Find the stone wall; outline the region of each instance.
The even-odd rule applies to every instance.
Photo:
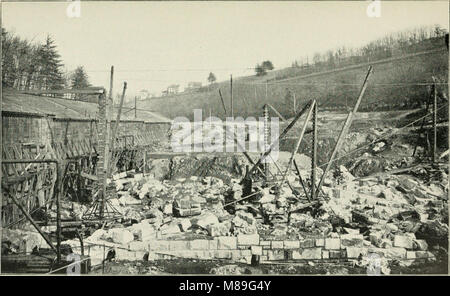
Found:
[[[35,143],[44,144],[50,142],[52,136],[55,141],[63,141],[67,139],[74,141],[89,138],[91,135],[95,143],[98,139],[97,130],[97,123],[95,120],[83,119],[65,119],[18,113],[14,113],[2,112],[2,144],[25,143]],[[164,147],[166,150],[169,146],[170,128],[170,123],[146,123],[142,121],[121,121],[118,128],[117,136],[134,135],[142,135],[151,140],[155,145],[155,149]]]
[[[250,262],[252,255],[259,255],[261,261],[283,261],[287,260],[310,261],[335,260],[346,261],[355,260],[372,252],[383,258],[401,260],[434,259],[434,255],[430,251],[413,249],[413,244],[404,245],[402,240],[398,239],[398,244],[385,248],[366,246],[362,234],[347,234],[334,238],[322,238],[294,240],[269,240],[263,239],[257,234],[243,234],[236,236],[229,236],[215,237],[211,239],[175,240],[156,238],[149,240],[134,240],[125,245],[106,241],[98,242],[93,246],[85,245],[94,263],[97,258],[102,258],[104,249],[102,245],[106,245],[106,252],[112,248],[116,248],[116,260],[141,261],[147,253],[150,260],[186,258],[207,260],[218,259],[226,259],[237,262]],[[72,241],[71,245],[75,250],[80,242]],[[156,232],[154,236],[159,236]]]

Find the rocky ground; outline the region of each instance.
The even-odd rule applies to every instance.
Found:
[[[370,263],[366,258],[369,252],[380,256],[380,268],[382,274],[416,273],[447,273],[448,251],[448,167],[443,163],[431,165],[416,158],[406,158],[405,155],[411,155],[412,145],[397,138],[373,142],[374,134],[383,134],[384,130],[375,129],[367,135],[349,134],[344,151],[348,152],[356,147],[367,146],[359,155],[330,171],[325,178],[324,184],[317,200],[308,201],[295,170],[289,172],[286,183],[281,186],[271,183],[266,186],[257,180],[249,187],[241,183],[246,162],[242,155],[225,158],[207,157],[178,157],[170,161],[155,160],[150,165],[159,169],[148,175],[135,172],[115,174],[109,184],[112,193],[108,203],[123,216],[119,221],[106,223],[102,229],[86,231],[85,245],[119,244],[127,248],[134,242],[143,242],[158,238],[193,240],[258,233],[262,240],[270,240],[346,238],[357,251],[361,251],[360,256],[345,256],[346,260],[291,262],[260,262],[260,266],[250,266],[250,260],[232,263],[228,261],[191,259],[161,260],[144,255],[140,261],[110,260],[103,269],[101,264],[105,251],[101,250],[93,256],[94,273],[156,274],[189,273],[242,274],[365,274]],[[24,230],[3,230],[2,253],[30,250],[37,246],[43,247],[45,243],[29,227]],[[63,205],[63,220],[80,220],[88,206],[66,201]],[[296,157],[302,179],[308,187],[311,181],[311,159],[299,153]],[[281,152],[276,166],[271,164],[271,171],[278,177],[285,169],[290,153]],[[68,237],[63,243],[76,250],[79,246],[78,240]],[[320,167],[317,171],[316,185],[323,173]],[[249,192],[255,195],[241,201]],[[55,228],[47,227],[45,231],[52,233]]]

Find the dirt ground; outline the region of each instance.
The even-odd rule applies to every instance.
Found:
[[[220,260],[203,260],[185,259],[181,258],[178,260],[156,260],[151,262],[145,261],[137,262],[123,261],[109,262],[105,264],[104,271],[102,266],[98,266],[92,270],[91,274],[124,275],[158,275],[191,274],[244,275],[248,274],[257,275],[277,275],[281,274],[298,275],[364,275],[368,273],[366,267],[359,267],[350,262],[313,263],[313,262],[298,263],[287,262],[278,264],[274,263],[255,266],[241,263],[233,264],[229,262]],[[436,262],[420,262],[410,266],[401,266],[395,262],[390,266],[391,270],[391,274],[399,275],[400,274],[448,274],[448,257],[438,256]]]

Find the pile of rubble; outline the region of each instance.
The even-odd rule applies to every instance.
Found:
[[[97,230],[85,239],[85,246],[95,246],[90,252],[94,264],[103,258],[104,248],[98,246],[122,247],[128,250],[142,250],[141,245],[159,240],[194,240],[199,238],[223,242],[223,237],[232,238],[258,234],[261,239],[253,247],[261,247],[269,259],[273,248],[279,248],[277,241],[284,242],[284,248],[295,249],[292,258],[309,258],[307,254],[313,254],[312,258],[354,258],[360,266],[368,263],[363,258],[369,252],[379,254],[385,260],[396,260],[406,265],[410,264],[417,258],[434,258],[433,252],[439,247],[448,248],[448,186],[446,182],[446,172],[440,170],[440,177],[424,182],[420,177],[420,168],[416,169],[417,174],[410,175],[378,174],[373,177],[355,178],[344,165],[326,175],[318,200],[308,201],[297,175],[287,174],[287,182],[280,187],[274,185],[266,187],[257,181],[250,189],[238,179],[231,178],[229,183],[212,176],[202,177],[194,176],[172,180],[159,180],[154,177],[132,172],[116,174],[109,184],[114,187],[116,193],[108,201],[123,216],[122,221],[107,225],[105,229]],[[17,236],[24,234],[4,231],[4,239],[20,248],[28,250],[43,245],[41,241],[24,246]],[[79,220],[86,209],[78,205],[63,205],[64,216]],[[300,174],[307,187],[310,183],[310,167],[301,165]],[[81,246],[78,240],[63,241],[75,250]],[[342,247],[346,254],[333,257]],[[318,170],[316,185],[323,171]],[[386,262],[384,273],[390,272]],[[303,249],[310,250],[303,255]],[[246,198],[250,191],[252,197]]]

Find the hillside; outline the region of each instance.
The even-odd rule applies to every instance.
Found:
[[[314,98],[319,101],[319,106],[323,109],[345,109],[355,101],[369,65],[373,65],[374,70],[369,82],[360,110],[393,109],[414,107],[428,95],[427,83],[431,83],[433,74],[441,81],[447,82],[448,62],[448,51],[443,41],[433,48],[428,50],[370,62],[361,63],[354,65],[303,75],[287,74],[292,68],[283,69],[271,72],[262,77],[251,76],[233,79],[234,116],[261,116],[262,105],[269,103],[277,109],[285,118],[294,115],[294,95],[297,108],[310,99]],[[192,119],[193,115],[193,109],[202,109],[204,117],[209,116],[209,111],[214,116],[224,118],[224,112],[218,90],[221,89],[228,113],[230,108],[230,89],[229,82],[222,82],[196,93],[183,93],[168,97],[155,98],[141,102],[139,108],[155,110],[171,118],[178,116],[185,116]],[[279,79],[283,77],[288,79]]]

